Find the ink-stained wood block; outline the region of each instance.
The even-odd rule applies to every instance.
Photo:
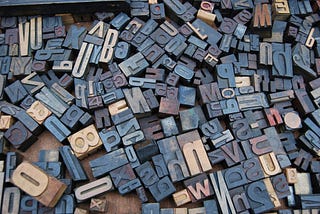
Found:
[[[106,213],[108,209],[108,207],[107,200],[105,200],[97,198],[91,198],[90,207],[90,211],[96,213]]]
[[[297,181],[298,182],[294,183],[294,190],[296,195],[298,195],[311,194],[313,190],[310,178],[310,174],[308,173],[297,173]]]
[[[233,166],[233,167],[226,169],[223,172],[225,181],[228,188],[228,189],[232,189],[246,184],[248,183],[246,176],[245,171],[241,166]]]
[[[130,164],[127,164],[111,171],[110,174],[112,180],[116,188],[117,188],[124,185],[133,180],[136,179],[136,176]]]
[[[99,195],[106,192],[110,191],[114,189],[111,178],[108,176],[106,176],[91,182],[83,185],[75,189],[75,196],[78,202],[82,202]]]
[[[123,92],[128,103],[134,114],[145,114],[150,112],[151,111],[146,100],[143,95],[141,89],[137,87],[134,87],[130,89],[124,89]]]
[[[297,172],[296,168],[287,168],[285,169],[285,173],[287,180],[287,181],[289,184],[293,184],[297,182]]]
[[[102,142],[96,129],[93,124],[79,131],[68,137],[68,140],[73,151],[77,158],[82,159],[88,155],[89,154],[94,152],[99,149],[102,145]]]
[[[12,182],[19,188],[33,197],[41,203],[46,206],[50,207],[54,207],[57,203],[60,198],[67,187],[65,184],[54,178],[48,175],[41,170],[35,166],[27,162],[23,162],[17,167],[12,176]],[[34,185],[38,183],[40,185]]]
[[[125,153],[123,148],[116,150],[106,154],[102,156],[90,161],[89,164],[90,166],[94,177],[100,177],[105,174],[111,171],[128,163],[128,160]],[[105,163],[111,163],[106,165]]]
[[[258,34],[263,37],[270,37],[271,35],[271,28],[272,24],[271,13],[271,5],[269,4],[256,4],[254,9],[253,20],[253,28],[255,29],[255,33]]]
[[[165,98],[166,97],[162,97],[160,101],[159,113],[163,115],[178,115],[179,111],[180,104],[178,100]]]
[[[28,94],[26,90],[21,83],[22,82],[18,80],[8,86],[4,88],[4,90],[7,95],[12,103],[15,104],[24,99],[27,95]]]
[[[70,147],[68,146],[63,146],[59,148],[59,151],[66,166],[72,179],[75,181],[78,181],[87,180],[87,176],[82,166],[79,161],[73,153]]]
[[[176,191],[176,189],[171,181],[168,176],[166,176],[148,188],[154,198],[158,202],[171,195]]]
[[[10,213],[14,214],[15,213],[19,213],[20,202],[21,194],[19,188],[15,187],[8,187],[4,189],[3,196],[2,209],[2,213]]]
[[[20,151],[24,151],[30,146],[37,140],[37,137],[30,132],[20,121],[18,121],[8,129],[5,133],[4,137],[16,148],[22,150]]]
[[[142,214],[154,213],[155,214],[160,214],[160,203],[144,203],[143,205],[142,203],[142,209],[141,207],[142,211],[141,209]]]
[[[196,176],[188,179],[184,181],[184,184],[191,198],[192,202],[195,202],[201,200],[210,196],[214,194],[213,188],[212,187],[206,174],[200,174]]]
[[[159,178],[156,173],[154,169],[149,161],[146,161],[136,168],[135,169],[136,172],[140,178],[141,182],[145,185],[144,186],[148,188],[159,181]]]
[[[37,123],[42,124],[52,113],[49,109],[44,106],[40,101],[35,101],[26,111]]]
[[[278,175],[277,175],[271,178],[271,180],[274,190],[277,195],[278,198],[281,199],[286,197],[290,195],[290,193],[288,183],[285,175],[283,173]]]
[[[0,129],[2,130],[6,130],[10,128],[14,123],[14,120],[12,116],[8,115],[1,115],[0,118]]]
[[[75,208],[75,203],[74,196],[72,195],[63,195],[62,197],[56,206],[54,210],[55,213],[70,213],[74,212]]]
[[[56,116],[52,115],[46,119],[44,123],[44,125],[54,136],[59,142],[63,142],[71,133],[69,129],[62,123],[61,122]]]
[[[264,172],[261,165],[259,160],[258,157],[254,157],[254,158],[249,159],[242,162],[242,166],[246,174],[246,176],[248,180],[248,182],[256,181],[265,177]]]
[[[191,199],[189,194],[187,190],[188,189],[185,189],[181,190],[177,192],[175,192],[172,196],[174,201],[176,205],[177,206],[179,207],[180,206],[188,203],[191,202]]]
[[[230,195],[234,204],[234,206],[237,212],[240,212],[245,213],[245,211],[247,211],[251,208],[245,191],[243,187],[241,186],[242,187],[235,188],[231,190],[230,191]]]

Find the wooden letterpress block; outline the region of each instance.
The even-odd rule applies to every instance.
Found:
[[[80,208],[76,207],[74,213],[75,214],[89,214],[89,210],[87,210]]]
[[[38,211],[38,201],[36,200],[32,197],[28,195],[24,195],[21,197],[20,208],[20,212],[24,214],[27,213],[37,213]]]
[[[5,137],[14,147],[23,151],[25,151],[28,147],[34,143],[37,138],[37,137],[30,132],[20,121],[18,121],[8,129],[5,133]]]
[[[112,179],[114,184],[116,188],[118,188],[122,186],[135,179],[136,177],[134,172],[130,164],[127,164],[111,171],[110,173],[111,179]]]
[[[260,155],[268,153],[273,151],[269,141],[266,135],[263,135],[258,137],[250,139],[249,141],[251,145],[252,152],[257,155]]]
[[[51,115],[51,111],[46,108],[40,101],[36,101],[29,107],[26,112],[37,122],[40,124],[41,124]]]
[[[206,174],[201,174],[199,175],[194,177],[186,180],[184,182],[185,187],[186,187],[193,203],[194,202],[201,200],[214,194],[213,189]]]
[[[297,173],[297,181],[294,185],[295,194],[298,195],[311,194],[313,189],[312,186],[310,178],[310,174],[308,173]]]
[[[8,187],[4,189],[2,207],[2,213],[19,213],[20,201],[21,195],[20,190],[16,187]]]
[[[292,65],[291,56],[291,45],[286,43],[287,44],[283,44],[273,43],[272,46],[273,60],[272,75],[275,76],[281,76],[292,77],[293,75]],[[279,56],[283,56],[283,60],[281,60],[280,61]]]
[[[72,105],[63,115],[61,118],[61,121],[67,126],[71,129],[74,130],[78,128],[80,124],[80,118],[84,115],[84,111],[80,109],[80,108],[75,105]]]
[[[142,204],[142,214],[154,213],[155,214],[160,214],[160,204],[158,203],[146,203]]]
[[[76,181],[87,180],[87,176],[81,165],[79,161],[76,157],[71,150],[72,149],[68,146],[63,146],[59,148],[60,153],[67,168],[73,180]]]
[[[13,83],[5,88],[4,89],[5,92],[9,98],[12,103],[14,104],[22,100],[27,96],[27,92],[26,90],[19,80],[18,80]]]
[[[163,156],[167,165],[168,170],[172,181],[174,182],[185,179],[186,178],[190,176],[187,166],[182,153],[180,149],[179,148],[178,143],[176,139],[176,137],[169,137],[171,138],[167,138],[160,140],[157,142],[159,147],[160,152]]]
[[[318,208],[320,203],[320,195],[318,194],[311,194],[307,195],[301,195],[300,197],[301,205],[302,209],[309,209]]]
[[[278,198],[281,199],[286,197],[290,195],[290,193],[288,183],[286,178],[284,174],[283,173],[278,175],[277,175],[271,178],[271,181]]]
[[[138,53],[130,57],[126,60],[119,64],[119,66],[122,71],[125,75],[127,77],[138,74],[142,71],[147,68],[149,64],[141,53]]]
[[[249,201],[251,208],[255,212],[264,212],[273,208],[274,208],[274,205],[270,197],[266,186],[263,181],[257,181],[250,184],[245,187],[246,191]]]
[[[228,189],[232,189],[236,187],[238,187],[244,185],[248,183],[244,169],[240,166],[235,166],[230,168],[229,168],[223,171],[224,175],[224,177],[226,184],[228,188]]]
[[[111,126],[111,123],[109,113],[107,108],[102,108],[104,109],[99,109],[94,111],[95,119],[95,121],[97,129],[100,129],[105,128]]]
[[[157,182],[148,188],[153,196],[157,202],[158,202],[169,196],[173,194],[176,190],[172,182],[169,178],[168,176],[165,177],[161,179]]]
[[[242,166],[246,174],[248,181],[249,182],[256,181],[260,179],[264,178],[264,172],[260,163],[259,159],[256,157],[255,157],[242,162]]]
[[[56,212],[54,213],[70,213],[74,212],[75,207],[75,203],[74,196],[72,195],[63,195],[62,197],[56,206],[54,211]]]
[[[106,213],[108,209],[107,200],[100,199],[96,198],[92,198],[91,200],[90,207],[90,211],[93,212],[102,213]]]
[[[142,185],[139,179],[137,178],[135,179],[134,179],[119,187],[118,190],[121,195],[123,195],[133,191],[134,190],[142,186]]]
[[[105,176],[107,177],[104,177],[86,184],[79,187],[75,189],[75,196],[78,202],[82,202],[89,199],[106,192],[110,191],[114,189],[112,182],[112,181],[109,176]]]
[[[274,206],[275,207],[279,207],[281,206],[277,193],[274,188],[271,182],[270,178],[265,178],[263,181],[269,194],[270,199]]]
[[[151,111],[140,89],[141,88],[135,87],[131,89],[124,89],[123,92],[128,103],[134,114],[143,114],[148,113]]]
[[[194,175],[210,170],[212,167],[203,145],[202,140],[201,140],[198,132],[196,131],[192,131],[178,136],[177,139],[180,147],[183,153],[191,175]]]
[[[144,203],[148,202],[148,198],[146,194],[146,192],[144,187],[138,187],[136,190],[136,192],[141,202]]]
[[[243,187],[242,186],[231,190],[230,191],[230,195],[234,204],[234,206],[237,212],[246,213],[243,211],[249,210],[251,208],[245,191]]]
[[[156,173],[154,169],[151,165],[149,161],[148,161],[146,162],[145,162],[136,168],[135,169],[136,172],[140,178],[140,179],[145,186],[145,187],[149,187],[158,182],[159,180],[159,178]]]
[[[85,157],[89,154],[94,152],[102,146],[102,142],[94,125],[91,125],[87,127],[68,137],[68,142],[69,140],[72,149],[77,157],[77,158],[81,159]]]
[[[177,206],[179,207],[180,206],[188,203],[191,202],[191,199],[189,194],[187,190],[188,189],[184,189],[180,191],[173,194],[173,199],[176,205]]]
[[[162,97],[160,101],[159,113],[165,115],[178,115],[179,111],[180,104],[178,100],[172,99],[170,99]]]
[[[223,213],[227,213],[231,212],[234,213],[236,212],[230,195],[227,188],[225,181],[223,177],[222,171],[218,171],[214,173],[210,173],[209,176],[211,182],[220,208]]]
[[[259,156],[259,158],[260,162],[263,169],[266,177],[278,174],[281,172],[281,169],[278,161],[274,153],[272,152]]]
[[[25,192],[32,196],[41,203],[46,206],[51,207],[55,206],[65,190],[66,190],[67,186],[63,183],[52,177],[48,175],[38,168],[27,162],[24,162],[18,166],[14,172],[11,179],[14,184]],[[34,185],[38,183],[40,185]]]
[[[313,157],[311,154],[302,149],[300,149],[298,157],[295,159],[294,164],[294,165],[303,170],[306,171],[309,169],[309,166]]]
[[[285,169],[285,173],[287,180],[287,181],[289,184],[293,184],[297,182],[297,172],[296,168],[287,168]]]
[[[109,105],[108,108],[109,112],[111,116],[112,118],[112,116],[120,113],[121,112],[126,111],[124,110],[128,109],[127,104],[125,100],[121,100],[119,101]]]
[[[82,42],[84,38],[86,33],[86,29],[83,27],[79,27],[75,25],[71,25],[70,29],[69,30],[66,38],[63,44],[63,47],[67,47],[66,48],[79,50]]]
[[[44,125],[56,138],[59,142],[63,142],[71,133],[67,128],[56,116],[52,115],[46,119],[44,123]]]
[[[100,157],[90,161],[89,164],[92,170],[93,176],[95,177],[99,177],[111,171],[128,163],[128,160],[125,153],[123,148],[116,150],[104,155]],[[105,163],[111,163],[106,165]]]
[[[169,175],[169,173],[165,162],[162,154],[160,154],[153,156],[152,159],[154,167],[157,173],[158,177],[162,178],[163,177]]]
[[[105,39],[105,41],[102,49],[101,54],[99,61],[100,62],[105,63],[109,63],[113,58],[114,50],[114,46],[116,45],[118,38],[119,32],[116,30],[112,29],[108,29]]]
[[[254,9],[253,26],[254,29],[256,34],[258,34],[263,37],[270,37],[271,35],[271,28],[272,24],[271,15],[271,5],[267,4],[256,4]]]
[[[13,125],[14,121],[13,117],[8,115],[1,115],[0,118],[0,130],[6,130],[8,129]]]

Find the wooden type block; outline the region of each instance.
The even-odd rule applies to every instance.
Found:
[[[230,195],[231,197],[236,211],[240,213],[245,213],[245,211],[247,211],[251,208],[245,191],[243,187],[240,187],[230,190]]]
[[[143,187],[139,187],[136,189],[136,193],[141,202],[144,203],[148,202],[148,198],[146,194],[145,188]]]
[[[263,181],[256,181],[250,184],[245,187],[251,209],[255,212],[264,212],[273,208],[274,208],[274,205],[271,198],[270,198],[267,187],[266,186]]]
[[[210,162],[203,145],[202,141],[198,132],[196,131],[191,131],[184,134],[178,135],[177,138],[180,147],[183,153],[188,167],[191,175],[196,175],[209,170],[212,169]]]
[[[80,108],[75,105],[72,105],[63,115],[61,118],[61,122],[62,122],[71,129],[74,130],[78,129],[80,125],[80,118],[84,115],[84,111],[80,109]]]
[[[259,59],[260,59],[259,63],[262,65],[273,65],[273,57],[272,53],[273,51],[272,46],[270,43],[262,42],[261,44],[260,42],[260,46]],[[275,59],[277,62],[277,67],[276,65],[273,67],[275,72],[279,73],[284,72],[280,70],[279,66],[282,65],[286,66],[287,65],[286,62],[288,61],[282,62],[278,60],[280,59]],[[282,56],[287,60],[285,53],[281,52],[279,52],[278,55],[279,58],[280,53],[284,55]],[[279,69],[276,68],[278,67]]]
[[[221,39],[222,35],[217,31],[213,28],[201,20],[199,19],[195,19],[189,27],[193,26],[192,27],[196,34],[206,35],[207,37],[207,41],[210,45],[217,44],[220,39]],[[201,36],[200,39],[202,39]]]
[[[283,173],[278,175],[277,175],[271,178],[271,180],[274,190],[277,195],[278,198],[281,199],[285,198],[290,195],[290,193],[288,183],[286,178],[284,174]]]
[[[182,180],[190,176],[189,171],[181,151],[179,148],[178,143],[175,137],[169,137],[171,138],[167,138],[160,140],[157,142],[159,147],[160,152],[163,156],[167,165],[168,170],[172,181],[174,182]]]
[[[99,133],[100,138],[102,141],[107,152],[109,152],[111,151],[119,145],[121,141],[121,139],[118,133],[115,128],[116,127],[112,127],[110,128],[101,130]]]
[[[25,192],[32,196],[41,203],[46,206],[50,207],[54,207],[58,201],[61,197],[67,186],[63,183],[56,179],[48,175],[38,168],[27,162],[23,162],[17,167],[12,176],[11,180],[14,184]],[[36,182],[40,185],[35,185]]]
[[[11,181],[10,180],[12,176],[13,172],[20,163],[22,158],[21,157],[19,154],[20,153],[12,152],[8,152],[6,158],[5,175],[5,180],[3,180],[7,183]]]
[[[19,31],[19,36],[20,52],[20,56],[28,56],[30,52],[29,46],[30,32],[30,22],[25,22],[27,23],[19,23],[18,27]],[[9,36],[8,38],[6,33],[6,40],[10,41],[11,40]],[[18,43],[19,42],[14,42],[10,44]],[[33,32],[33,36],[35,33],[36,32]],[[42,32],[41,35],[42,37]],[[12,34],[11,37],[13,36]]]
[[[256,4],[254,9],[253,20],[253,27],[255,31],[255,33],[263,37],[270,37],[271,35],[271,28],[272,24],[271,15],[271,5],[269,4]]]
[[[12,58],[8,56],[4,56],[6,57],[0,57],[0,73],[3,74],[8,74],[10,72],[11,62]]]
[[[9,45],[12,44],[18,44],[19,42],[19,29],[17,28],[8,28],[10,29],[6,29],[5,36],[5,44]]]
[[[10,128],[14,123],[14,120],[12,116],[6,115],[1,115],[0,118],[0,130],[6,130]]]
[[[286,43],[284,44],[272,43],[273,65],[272,70],[272,74],[273,76],[277,76],[284,77],[282,76],[288,77],[292,77],[293,75],[292,64],[291,57],[292,59],[291,52],[291,45]],[[282,56],[282,60],[280,60],[280,56]]]
[[[59,162],[59,151],[57,150],[40,150],[39,153],[39,157],[38,161],[41,162]]]
[[[159,182],[159,178],[156,173],[154,169],[149,161],[147,161],[145,162],[136,168],[135,169],[136,172],[140,178],[140,179],[144,185],[144,186],[148,188],[154,184],[158,182]]]
[[[192,130],[197,128],[204,122],[202,121],[201,120],[200,115],[197,114],[196,108],[191,108],[189,109],[180,111],[179,113],[181,125],[181,128],[183,132]]]
[[[138,53],[130,57],[126,60],[119,64],[119,66],[122,71],[125,75],[127,77],[139,74],[142,71],[146,68],[147,68],[149,64],[141,53]]]
[[[75,214],[89,214],[89,210],[87,210],[80,208],[76,207],[74,213]]]
[[[122,89],[117,89],[113,91],[111,91],[106,93],[101,96],[104,104],[107,105],[111,105],[111,104],[116,102],[119,101],[124,98],[124,95]]]
[[[112,180],[116,188],[117,188],[124,185],[133,180],[136,179],[136,176],[130,164],[127,164],[111,171],[110,174]]]
[[[58,72],[72,72],[73,65],[73,61],[65,60],[61,61],[54,61],[52,68],[53,71]]]
[[[308,173],[297,173],[297,181],[294,185],[295,194],[298,195],[300,195],[311,194],[313,189],[312,186],[310,178],[310,174]]]
[[[8,141],[4,138],[4,133],[2,132],[0,132],[0,157],[4,156],[5,155],[6,155],[9,150],[9,145]],[[0,170],[0,172],[2,171],[4,170]]]
[[[275,175],[280,173],[281,171],[281,169],[278,161],[274,153],[272,152],[270,153],[269,153],[259,156],[260,163],[264,171],[266,177]]]
[[[140,162],[134,149],[133,146],[129,146],[125,147],[125,149],[126,155],[130,164],[132,168],[136,168],[136,167],[140,166]]]
[[[108,209],[107,200],[100,199],[96,198],[91,198],[90,209],[91,212],[98,213],[106,213]]]
[[[35,101],[26,111],[37,123],[41,124],[50,116],[52,112],[47,108],[39,101]]]
[[[149,89],[155,89],[156,84],[156,80],[152,79],[144,78],[134,77],[130,77],[129,80],[129,85],[133,87],[139,87]]]
[[[159,113],[163,115],[178,115],[179,111],[180,104],[178,100],[172,99],[170,99],[162,97],[160,101]]]
[[[315,173],[319,173],[320,171],[320,162],[318,161],[311,161],[310,167],[311,171],[311,172]]]
[[[42,28],[43,28],[42,24],[43,20],[41,16],[37,17],[35,17],[30,19],[30,48],[33,50],[38,50],[42,48],[43,42]],[[21,40],[20,41],[20,52],[21,50]],[[20,23],[19,25],[19,31],[20,29]],[[19,34],[20,36],[22,35],[20,34]],[[19,38],[21,39],[21,37]]]
[[[287,0],[275,0],[277,1],[273,2],[272,7],[273,15],[272,15],[274,19],[281,20],[285,20],[290,16],[290,12],[289,5]]]
[[[39,91],[45,85],[42,81],[40,77],[40,76],[36,75],[38,74],[34,72],[32,73],[23,79],[22,78],[21,82],[26,90],[27,90],[29,94],[33,95]]]
[[[2,213],[18,214],[19,213],[20,203],[20,199],[21,195],[20,190],[16,187],[8,187],[4,189],[2,207]]]
[[[177,192],[172,195],[173,197],[173,199],[176,205],[177,206],[179,207],[180,206],[188,203],[191,202],[191,199],[189,194],[187,190],[188,189],[184,189],[182,190]]]
[[[151,213],[156,214],[160,214],[160,204],[158,203],[143,203],[142,206],[142,214],[147,214]]]
[[[114,151],[113,151],[100,157],[90,161],[89,164],[92,170],[93,176],[96,177],[100,177],[105,174],[111,171],[128,163],[128,160],[124,151],[124,149],[119,149]],[[107,165],[105,163],[111,163]]]
[[[267,102],[266,97],[264,93],[253,93],[255,94],[237,96],[238,106],[239,104],[239,109],[243,111],[250,110],[254,110],[258,109],[265,108],[269,107],[269,104]]]
[[[71,133],[69,130],[56,116],[52,115],[51,116],[47,118],[44,122],[44,126],[46,127],[48,131],[50,131],[59,142],[63,142]]]
[[[37,214],[38,212],[38,201],[31,197],[32,196],[27,195],[23,195],[21,196],[20,207],[20,213],[26,214],[27,213]]]
[[[20,83],[22,82],[18,80],[8,86],[4,88],[4,90],[6,94],[12,103],[15,104],[19,102],[24,99],[27,95],[28,93],[24,86]]]
[[[231,166],[236,164],[244,160],[245,158],[243,153],[239,145],[236,141],[232,141],[231,143],[228,143],[220,147],[223,152],[224,156],[225,156],[225,160],[228,166]]]
[[[75,208],[75,203],[74,196],[72,195],[63,195],[59,202],[58,203],[55,208],[55,213],[70,213],[74,212]]]
[[[138,188],[142,185],[139,179],[137,178],[135,179],[134,179],[123,185],[118,188],[119,193],[122,195],[126,194],[133,191],[134,190]]]
[[[114,52],[114,57],[119,60],[125,60],[128,56],[130,50],[130,46],[129,43],[125,42],[118,42]]]
[[[162,131],[162,127],[161,127],[159,118],[155,115],[152,116],[140,119],[139,122],[140,125],[146,139],[147,140],[156,140],[160,139],[164,137],[164,135]]]
[[[307,195],[301,195],[299,198],[301,202],[301,208],[304,209],[310,209],[317,208],[319,207],[320,199],[320,195],[318,194],[311,194]]]
[[[65,40],[64,39],[63,47],[65,47],[71,49],[79,50],[86,34],[86,32],[87,32],[85,27],[79,27],[75,25],[71,25],[68,31],[68,33]]]
[[[264,172],[260,163],[259,159],[256,157],[249,159],[242,162],[242,166],[246,174],[246,176],[248,180],[248,182],[256,181],[260,179],[264,178]]]
[[[101,54],[99,61],[99,62],[104,63],[109,63],[113,59],[114,51],[114,46],[116,45],[118,38],[119,32],[116,30],[112,29],[108,29],[106,37],[105,36],[105,41],[102,49]]]
[[[108,127],[112,126],[111,125],[111,123],[109,113],[107,108],[102,108],[104,109],[99,109],[94,111],[95,120],[95,124],[97,129],[102,129]]]
[[[242,140],[248,140],[253,137],[253,133],[252,132],[249,124],[246,118],[242,119],[239,119],[231,123],[231,127],[234,134],[237,139]]]
[[[52,91],[46,87],[43,87],[40,92],[38,92],[35,96],[38,100],[42,102],[48,109],[58,117],[61,117],[64,112],[66,111],[69,106],[61,100],[61,99],[54,95]]]
[[[34,162],[33,164],[41,169],[50,176],[54,177],[58,179],[59,179],[65,176],[62,174],[64,173],[61,162],[43,162],[37,161],[39,162]]]
[[[307,171],[308,170],[313,157],[310,153],[306,152],[304,149],[300,149],[298,157],[295,159],[294,164],[296,166],[300,169],[305,170],[303,171]]]
[[[75,189],[75,196],[78,202],[82,202],[99,195],[106,192],[110,191],[114,189],[111,178],[109,176],[105,176],[105,177],[99,179],[86,184],[79,187]]]
[[[297,169],[295,168],[286,168],[285,171],[285,173],[288,184],[295,184],[297,181]]]
[[[5,101],[1,101],[0,104],[0,111],[8,115],[12,115],[13,117],[17,119],[31,131],[32,133],[37,134],[42,130],[40,130],[40,126],[22,109]]]
[[[17,149],[21,149],[19,150],[24,151],[32,145],[37,139],[37,137],[32,133],[19,121],[18,121],[13,125],[5,132],[4,136],[12,145],[14,147]]]
[[[159,155],[156,155],[152,157],[153,165],[155,169],[158,176],[159,177],[161,178],[165,176],[169,175],[169,173],[164,159],[162,154],[157,154]]]
[[[212,165],[219,163],[223,161],[224,161],[225,157],[222,151],[220,150],[222,149],[217,149],[208,153],[208,157]]]
[[[267,136],[265,135],[261,135],[261,136],[250,139],[249,140],[251,147],[252,152],[257,156],[265,154],[273,151],[271,145]]]
[[[229,190],[246,184],[248,183],[245,171],[241,166],[233,166],[233,167],[226,169],[223,171],[224,177],[224,179]]]
[[[73,153],[70,147],[68,146],[63,146],[59,148],[59,151],[67,168],[69,173],[71,177],[74,181],[79,181],[86,180],[88,179],[86,174],[82,166],[79,161]]]
[[[206,174],[200,174],[192,178],[190,178],[184,181],[184,184],[187,189],[193,203],[194,202],[201,200],[214,194],[213,188],[212,187]]]
[[[160,121],[164,135],[165,137],[169,137],[175,135],[177,135],[179,133],[178,128],[175,121],[173,116],[169,117],[168,117],[160,120]]]
[[[236,212],[229,193],[221,171],[217,171],[217,172],[209,174],[210,180],[212,184],[214,190],[219,206],[222,213],[227,213],[231,212],[234,213]]]
[[[176,190],[172,182],[169,178],[170,177],[166,176],[148,188],[150,192],[157,202],[158,202],[169,196],[173,194]]]
[[[126,99],[128,103],[134,114],[143,114],[147,113],[151,111],[146,100],[145,99],[140,88],[136,87],[134,87],[130,89],[124,89],[123,91]]]
[[[315,109],[315,108],[310,98],[304,89],[294,90],[296,98],[293,102],[293,103],[301,113],[305,115],[314,111]]]
[[[120,136],[123,137],[127,135],[132,134],[134,132],[139,130],[140,128],[139,124],[136,118],[135,117],[131,119],[116,126],[117,129]]]
[[[94,45],[95,44],[91,44],[84,42],[83,42],[81,46],[81,48],[74,65],[72,72],[72,76],[76,78],[81,78],[87,73],[88,69],[88,65],[90,57],[93,51]]]
[[[218,148],[227,143],[233,140],[234,138],[229,129],[227,130],[225,130],[217,134],[210,138],[212,145],[216,148]]]
[[[294,67],[295,72],[300,73],[307,76],[304,77],[311,79],[309,78],[316,78],[317,74],[316,73],[313,69],[310,68],[310,50],[305,46],[301,44],[297,44],[293,49],[292,52]],[[301,59],[303,58],[304,60]]]
[[[122,109],[119,109],[122,111],[119,111],[119,112],[115,114],[111,114],[110,107],[109,109],[111,116],[111,117],[113,124],[118,125],[124,122],[129,120],[134,117],[130,108],[126,107]],[[125,105],[125,102],[123,99],[124,103]],[[123,106],[125,106],[124,104]]]
[[[150,109],[153,110],[157,109],[159,107],[159,103],[152,90],[153,89],[149,89],[147,90],[142,92],[145,99]]]
[[[68,141],[70,142],[70,145],[74,153],[77,158],[82,159],[88,155],[89,154],[94,152],[99,149],[102,145],[102,142],[94,125],[91,125],[73,134],[68,137]]]
[[[223,131],[223,129],[221,125],[219,120],[216,118],[214,119],[209,121],[205,123],[200,126],[200,129],[203,135],[207,137],[212,137],[219,133]]]

